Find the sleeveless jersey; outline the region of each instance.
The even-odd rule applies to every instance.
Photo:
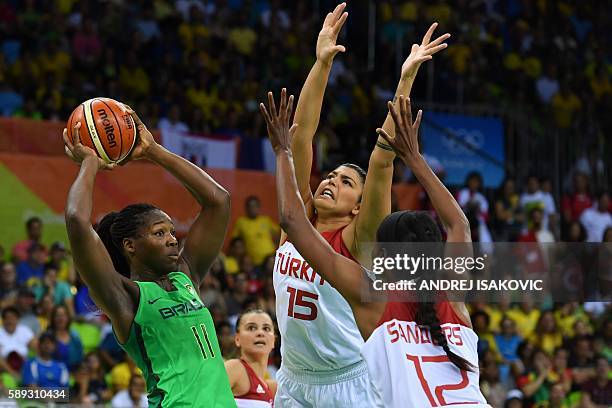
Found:
[[[267,384],[259,379],[259,378],[247,362],[241,359],[240,361],[246,370],[249,379],[250,387],[248,392],[240,396],[236,396],[235,398],[238,408],[272,408],[273,404],[274,398]]]
[[[470,407],[489,407],[479,388],[479,373],[460,370],[449,360],[442,347],[432,344],[430,332],[419,328],[414,321],[419,303],[399,302],[389,302],[378,325],[362,349],[362,354],[367,364],[371,379],[382,396],[385,407],[446,407],[466,404]],[[478,337],[474,331],[462,324],[449,302],[442,302],[435,305],[443,332],[446,336],[451,351],[467,360],[478,369],[477,345]]]
[[[225,369],[211,315],[198,296],[190,279],[183,272],[173,272],[168,275],[176,290],[167,292],[154,282],[136,282],[140,290],[140,297],[137,311],[126,343],[121,346],[134,360],[143,373],[147,386],[149,407],[236,407]]]
[[[359,351],[364,342],[356,324],[351,308],[342,295],[310,267],[291,242],[285,241],[276,252],[273,279],[276,296],[276,310],[277,320],[282,339],[281,344],[282,365],[292,370],[303,371],[332,371],[363,361]],[[353,259],[342,240],[342,229],[320,233],[336,252]]]

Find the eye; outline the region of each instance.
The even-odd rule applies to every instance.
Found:
[[[328,178],[328,180],[333,178],[334,176],[331,174],[329,174],[326,178],[327,180]]]
[[[154,235],[158,237],[162,237],[164,236],[164,232],[162,231],[158,231],[154,232]]]
[[[271,327],[266,327],[268,326],[264,327],[264,331],[269,332],[272,330]]]
[[[352,185],[348,180],[344,180],[343,182],[345,185],[352,186]]]
[[[176,231],[175,230],[171,230],[170,234],[174,237],[176,236]]]

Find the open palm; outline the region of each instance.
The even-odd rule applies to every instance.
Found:
[[[447,45],[444,41],[450,37],[449,33],[444,34],[432,41],[431,40],[434,32],[438,25],[438,23],[433,23],[424,36],[421,44],[413,44],[410,54],[402,66],[402,78],[408,78],[414,76],[422,63],[432,59],[434,54],[446,48]]]
[[[328,13],[324,21],[323,26],[319,34],[316,47],[316,55],[317,59],[326,63],[330,63],[338,52],[345,52],[345,47],[341,45],[337,45],[337,41],[338,35],[348,16],[348,12],[344,12],[347,3],[342,3],[335,7],[334,12]]]

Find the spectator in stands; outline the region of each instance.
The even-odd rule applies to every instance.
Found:
[[[594,353],[590,336],[582,336],[574,339],[572,348],[570,351],[569,367],[576,371],[579,369],[592,369],[594,365]]]
[[[141,376],[142,374],[141,370],[137,367],[134,361],[126,354],[125,360],[113,367],[110,373],[110,377],[113,391],[114,393],[118,393],[120,391],[128,389],[130,381],[133,376],[137,375]]]
[[[580,217],[580,221],[586,230],[587,234],[587,242],[602,242],[604,236],[604,232],[607,228],[612,227],[612,216],[609,211],[610,203],[610,197],[608,191],[602,191],[598,196],[597,202],[591,208],[585,209]]]
[[[542,350],[536,349],[533,355],[533,362],[525,375],[521,376],[517,381],[517,385],[521,390],[526,398],[534,404],[543,403],[550,400],[550,389],[552,385],[548,378],[549,373],[551,366],[550,360],[546,353]]]
[[[571,90],[567,82],[561,82],[560,89],[552,98],[552,106],[555,122],[558,127],[563,130],[567,130],[575,122],[577,114],[582,110],[583,106],[581,101],[573,90]]]
[[[588,178],[587,178],[586,174],[580,172],[576,172],[574,176],[574,186],[573,191],[569,194],[564,196],[562,204],[563,221],[567,223],[578,220],[584,210],[589,209],[592,205],[592,199],[589,192]]]
[[[37,317],[41,331],[46,331],[50,323],[54,307],[53,298],[50,294],[45,294],[42,298],[38,304],[36,310]]]
[[[246,248],[245,244],[244,239],[238,236],[233,238],[230,242],[229,249],[228,253],[224,260],[224,265],[225,271],[229,274],[234,274],[238,273],[240,268],[239,265],[242,258],[246,253]]]
[[[499,356],[494,337],[489,328],[490,319],[487,313],[479,310],[471,314],[471,319],[474,331],[477,333],[478,337],[478,347],[477,347],[479,355],[482,355],[484,352],[489,350],[493,352],[497,361]]]
[[[544,217],[545,217],[543,209],[537,207],[531,206],[528,212],[528,231],[520,236],[518,242],[525,242],[552,243],[556,240],[553,235],[544,225]]]
[[[271,217],[260,214],[261,206],[259,198],[250,195],[245,202],[245,208],[246,216],[242,216],[237,219],[232,236],[235,237],[240,237],[244,240],[246,247],[246,251],[255,265],[261,265],[265,257],[275,252],[276,247],[279,240],[279,234],[280,230],[278,225],[272,221]]]
[[[128,389],[118,392],[111,401],[111,408],[120,408],[129,407],[144,408],[148,407],[148,403],[144,378],[139,375],[135,375],[130,378]]]
[[[539,178],[534,175],[530,175],[527,180],[527,187],[526,192],[521,195],[519,203],[523,211],[527,214],[533,208],[539,208],[543,210],[543,216],[542,225],[545,230],[549,230],[549,223],[551,215],[556,214],[556,209],[554,201],[551,196],[546,194],[542,191]]]
[[[66,306],[72,316],[74,313],[74,309],[72,295],[70,286],[65,281],[58,280],[57,275],[57,269],[53,266],[46,266],[43,279],[32,286],[32,290],[36,297],[37,302],[40,301],[45,294],[49,294],[53,297],[54,305],[58,306],[61,305]]]
[[[512,178],[505,178],[497,192],[494,208],[494,215],[492,225],[492,231],[496,241],[506,242],[507,241],[516,241],[519,235],[524,220],[519,203],[519,197],[515,189],[515,180]]]
[[[34,293],[29,288],[25,287],[21,287],[18,292],[14,307],[18,310],[20,317],[19,324],[26,326],[36,335],[40,334],[41,330],[41,326],[38,318],[34,312],[34,309],[36,305]]]
[[[526,299],[507,312],[508,317],[515,322],[520,336],[525,339],[529,337],[533,332],[540,318],[541,311],[533,307],[533,303]]]
[[[44,265],[47,259],[46,249],[41,244],[34,242],[28,249],[27,253],[28,253],[27,259],[18,263],[16,268],[18,284],[31,286],[44,277]]]
[[[189,128],[187,124],[181,120],[181,114],[180,110],[179,105],[173,104],[170,109],[167,117],[162,117],[158,124],[158,129],[163,132],[173,132],[184,133],[189,132]]]
[[[585,242],[586,238],[586,230],[579,221],[573,221],[566,227],[566,231],[562,236],[562,240],[566,242],[573,243]]]
[[[551,103],[553,96],[558,93],[559,89],[559,82],[557,78],[557,67],[553,64],[549,64],[546,69],[546,73],[540,76],[536,83],[536,87],[540,100],[547,105]]]
[[[551,355],[556,348],[561,346],[563,342],[563,337],[557,327],[555,319],[552,311],[544,311],[541,315],[534,331],[528,339],[531,342],[538,348]]]
[[[99,345],[98,349],[100,356],[100,358],[106,367],[110,368],[114,367],[121,362],[125,360],[126,353],[121,347],[117,341],[111,328],[109,327],[106,333],[107,334],[103,334],[102,339]]]
[[[572,388],[573,377],[572,376],[572,370],[568,366],[568,362],[569,354],[567,350],[560,347],[555,350],[553,355],[552,362],[552,366],[549,374],[549,378],[554,382],[562,385],[563,389],[568,394]]]
[[[242,305],[249,299],[251,295],[248,291],[248,278],[246,274],[242,273],[238,273],[235,277],[234,285],[233,290],[227,293],[225,297],[225,301],[226,307],[227,312],[230,317],[238,316],[242,310]]]
[[[234,339],[234,334],[232,331],[232,327],[230,323],[226,321],[223,321],[216,325],[216,332],[219,340],[219,344],[223,358],[225,360],[233,358],[236,354],[236,351]]]
[[[603,234],[603,242],[608,243],[612,242],[612,227],[607,227]]]
[[[43,228],[43,224],[41,219],[37,217],[32,217],[27,220],[25,225],[26,227],[27,239],[19,242],[14,245],[12,251],[12,257],[14,262],[26,261],[28,258],[28,252],[32,246],[32,244],[41,243]]]
[[[19,319],[19,313],[16,308],[10,306],[3,309],[1,314],[2,320],[2,326],[0,329],[0,358],[4,359],[10,365],[16,370],[19,370],[28,355],[28,350],[34,350],[36,345],[36,340],[32,331],[27,327],[18,323]]]
[[[496,347],[500,354],[502,359],[501,375],[504,380],[508,378],[510,367],[512,363],[518,360],[518,347],[523,340],[517,333],[516,329],[516,325],[514,321],[506,316],[502,320],[500,325],[502,331],[494,336]]]
[[[503,406],[505,408],[524,408],[525,406],[523,403],[523,394],[520,390],[516,389],[512,390],[507,394],[505,402]]]
[[[23,365],[22,380],[22,384],[27,387],[37,388],[38,387],[52,387],[56,388],[68,386],[69,378],[69,372],[65,364],[53,358],[56,347],[56,341],[53,335],[49,333],[44,333],[40,336],[37,356],[29,360]]]
[[[568,392],[561,383],[557,383],[552,385],[550,392],[550,401],[547,406],[551,408],[570,408],[570,404],[566,398]]]
[[[465,187],[460,190],[457,195],[457,201],[467,215],[470,222],[474,242],[479,242],[486,243],[492,241],[487,225],[489,214],[489,205],[484,195],[480,192],[483,186],[482,175],[477,172],[473,172],[467,175],[465,183]]]
[[[14,304],[16,300],[19,288],[16,280],[17,278],[14,265],[10,262],[6,262],[0,261],[0,309]]]
[[[502,407],[506,398],[507,390],[500,380],[499,368],[495,361],[487,361],[481,372],[480,388],[488,403],[495,407]]]
[[[47,262],[47,266],[51,266],[57,270],[57,279],[65,282],[71,284],[75,282],[76,275],[75,271],[65,246],[62,242],[57,241],[51,245],[49,253],[49,261]]]
[[[64,363],[71,369],[75,368],[83,359],[83,346],[79,335],[77,332],[70,329],[71,320],[68,308],[64,305],[54,306],[48,331],[53,334],[57,342],[55,354],[56,359]]]
[[[595,408],[612,406],[612,381],[610,378],[610,364],[607,358],[603,356],[599,356],[596,360],[596,375],[594,379],[588,382],[581,387],[582,393],[582,402],[584,408]]]

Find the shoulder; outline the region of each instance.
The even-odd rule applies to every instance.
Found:
[[[242,391],[238,388],[246,388],[246,392],[248,392],[248,387],[250,386],[250,382],[247,371],[242,362],[238,359],[233,359],[225,361],[225,368],[229,379],[230,385],[233,391]]]
[[[270,379],[266,379],[265,382],[269,389],[273,397],[274,396],[275,396],[278,386],[277,381]]]

